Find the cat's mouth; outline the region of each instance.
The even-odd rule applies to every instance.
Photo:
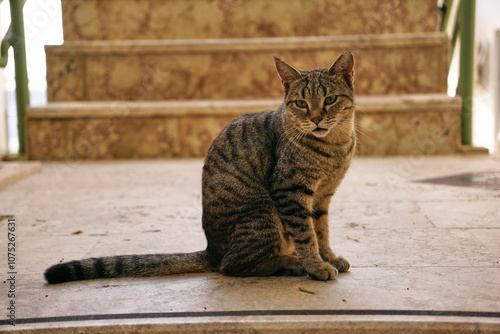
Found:
[[[330,130],[326,128],[322,128],[318,126],[313,130],[312,131],[313,134],[318,137],[323,137],[327,135],[329,131]]]

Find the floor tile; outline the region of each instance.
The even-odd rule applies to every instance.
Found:
[[[500,227],[495,229],[470,229],[469,232],[473,234],[478,240],[480,242],[490,251],[495,255],[498,261],[500,261]]]
[[[434,225],[440,228],[499,228],[500,216],[500,197],[489,200],[475,201],[443,201],[421,202],[418,203],[423,212],[427,215]]]
[[[368,229],[393,228],[430,228],[434,227],[427,216],[421,210],[417,203],[410,201],[382,201],[344,202],[340,200],[334,199],[330,207],[330,220],[334,226],[340,225],[349,228],[359,227]]]
[[[8,162],[0,161],[0,189],[6,188],[6,187],[19,181],[40,170],[41,166],[41,163],[37,161],[20,161],[22,162],[14,161]]]
[[[424,266],[461,267],[467,268],[474,267],[499,267],[497,258],[480,242],[466,230],[446,229],[403,229],[399,230],[391,229],[370,230],[356,229],[347,230],[333,229],[331,237],[331,244],[334,252],[344,255],[350,262],[353,267],[404,266],[413,266],[417,267]]]

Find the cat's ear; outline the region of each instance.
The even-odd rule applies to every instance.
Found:
[[[289,87],[292,82],[300,78],[301,74],[297,69],[276,57],[274,57],[275,61],[275,65],[278,73],[281,79],[284,90],[287,92]]]
[[[341,74],[351,88],[354,80],[354,73],[353,68],[354,64],[354,60],[353,56],[351,52],[346,52],[342,54],[328,70],[328,73],[333,76],[334,75]]]

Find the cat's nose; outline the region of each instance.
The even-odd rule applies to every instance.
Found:
[[[311,121],[315,123],[317,125],[321,122],[323,118],[318,116],[319,117],[312,118]]]

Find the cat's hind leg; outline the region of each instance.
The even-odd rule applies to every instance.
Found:
[[[271,256],[246,262],[231,256],[231,254],[227,254],[223,259],[221,263],[220,270],[222,273],[230,276],[273,276],[277,275],[282,276],[301,276],[306,274],[301,264],[296,256],[280,255]]]
[[[220,271],[226,275],[235,276],[253,276],[290,275],[303,275],[305,272],[288,239],[284,235],[279,222],[272,214],[267,214],[263,216],[257,214],[252,217],[247,217],[246,221],[241,221],[233,234],[231,246],[224,255],[220,264]]]

